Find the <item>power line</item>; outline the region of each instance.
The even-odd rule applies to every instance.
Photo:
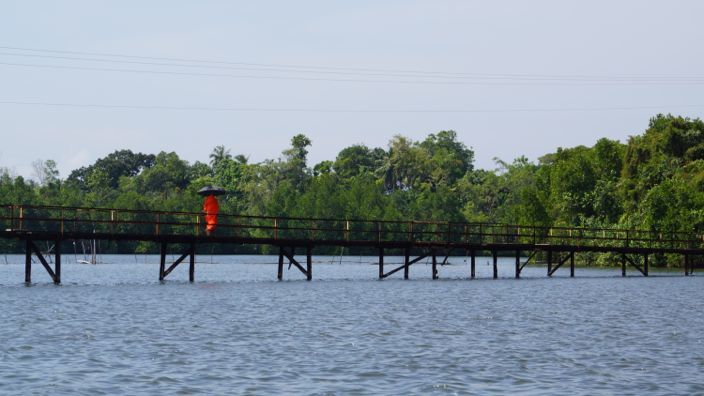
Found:
[[[27,57],[34,58],[51,59],[106,63],[129,64],[186,68],[197,68],[227,70],[238,70],[264,72],[275,72],[342,75],[351,75],[371,77],[412,77],[454,79],[500,80],[519,81],[570,81],[589,82],[596,81],[619,82],[638,82],[652,80],[667,82],[672,80],[682,82],[690,81],[693,79],[699,81],[704,80],[704,76],[608,76],[568,76],[558,75],[554,76],[540,75],[510,76],[500,74],[470,75],[457,76],[453,75],[423,74],[404,74],[372,72],[352,72],[306,69],[272,68],[229,66],[192,64],[182,63],[129,60],[122,60],[91,58],[71,56],[31,54],[0,52],[1,56]]]
[[[522,81],[554,81],[563,82],[567,81],[584,82],[613,82],[689,83],[693,80],[699,82],[704,79],[704,75],[635,74],[619,75],[585,75],[541,74],[474,73],[437,71],[403,70],[368,68],[356,68],[321,66],[313,66],[217,61],[198,59],[143,56],[95,52],[53,50],[6,46],[0,46],[0,49],[17,51],[90,56],[95,57],[108,57],[130,59],[139,59],[139,61],[87,58],[71,56],[42,55],[4,52],[0,55],[33,57],[85,61],[136,64],[177,67],[192,67],[270,72],[274,71],[292,73],[310,73],[367,76],[439,78],[448,79],[468,79]],[[373,80],[329,79],[313,79],[323,81],[371,82]],[[429,82],[395,81],[402,83],[431,83]],[[210,75],[207,73],[193,73],[193,75]],[[255,76],[243,76],[240,78],[255,78]],[[145,60],[153,61],[158,60],[167,62],[149,62]],[[174,63],[172,62],[183,62],[196,64]],[[289,79],[299,79],[294,77],[285,77]],[[103,70],[107,71],[124,71],[122,70]],[[214,75],[223,77],[230,75]],[[137,71],[141,72],[155,72],[153,71]],[[374,82],[387,82],[374,80]]]
[[[165,75],[212,77],[243,79],[282,80],[337,82],[346,82],[380,84],[408,84],[457,86],[496,86],[500,85],[523,86],[548,85],[644,85],[697,85],[704,84],[704,80],[665,82],[667,81],[606,81],[602,82],[598,81],[591,82],[587,81],[565,82],[567,81],[537,82],[526,81],[520,82],[505,82],[467,81],[436,81],[414,80],[378,80],[343,78],[306,77],[292,76],[271,76],[192,72],[109,68],[61,65],[32,64],[22,63],[0,62],[0,65],[7,66],[67,70],[73,70],[107,72],[134,73]]]
[[[514,108],[492,109],[335,109],[313,108],[267,108],[245,107],[205,107],[201,106],[123,105],[75,103],[40,102],[16,101],[0,101],[0,105],[59,107],[98,109],[129,110],[192,111],[223,112],[282,113],[385,113],[391,114],[396,113],[416,114],[431,113],[443,113],[447,114],[458,113],[541,113],[564,112],[596,112],[646,110],[659,110],[677,108],[704,108],[704,105],[688,105],[634,106],[551,108]]]

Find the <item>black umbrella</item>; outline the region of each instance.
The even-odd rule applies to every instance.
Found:
[[[216,195],[223,195],[228,194],[226,190],[220,187],[209,185],[207,185],[200,189],[197,193],[202,196]]]

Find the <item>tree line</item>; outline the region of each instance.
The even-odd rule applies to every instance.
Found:
[[[590,147],[560,148],[533,161],[522,156],[510,162],[495,159],[496,169],[477,169],[474,165],[474,152],[450,130],[432,133],[419,142],[400,135],[393,136],[386,148],[371,148],[359,143],[342,149],[335,158],[315,164],[308,163],[308,150],[313,142],[303,134],[295,135],[280,158],[252,164],[245,155],[234,155],[223,145],[215,147],[206,162],[189,163],[173,152],[146,154],[123,150],[116,151],[61,178],[53,160],[34,162],[35,181],[14,175],[6,168],[0,168],[0,203],[102,207],[175,211],[199,211],[202,203],[196,191],[207,184],[219,185],[231,192],[221,200],[221,211],[229,213],[299,217],[400,220],[430,220],[509,223],[527,225],[634,228],[664,232],[675,231],[704,232],[704,124],[701,120],[669,115],[656,115],[642,134],[630,137],[626,143],[603,138]]]

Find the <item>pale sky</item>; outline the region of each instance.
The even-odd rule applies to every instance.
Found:
[[[295,133],[304,133],[311,138],[310,165],[334,157],[341,148],[358,143],[383,148],[395,133],[417,140],[443,129],[454,129],[461,140],[476,151],[476,167],[494,168],[492,157],[510,160],[523,154],[532,160],[561,146],[591,145],[600,137],[624,140],[630,135],[642,133],[650,117],[659,112],[701,117],[704,112],[704,1],[642,1],[461,1],[439,0],[415,1],[173,1],[24,0],[0,2],[0,123],[0,165],[31,177],[31,162],[37,159],[57,160],[62,176],[119,148],[148,153],[173,150],[189,162],[208,161],[208,154],[220,143],[255,162],[278,157]]]

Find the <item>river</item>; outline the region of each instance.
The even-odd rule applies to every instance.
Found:
[[[284,282],[276,281],[276,256],[197,256],[195,284],[187,283],[187,264],[176,269],[162,284],[158,280],[158,256],[101,256],[99,265],[76,264],[72,255],[66,255],[62,271],[63,285],[54,286],[40,264],[33,265],[33,285],[25,287],[22,256],[0,256],[0,394],[129,394],[142,395],[165,394],[561,394],[704,394],[704,316],[700,305],[704,294],[704,277],[654,271],[647,279],[631,268],[628,278],[621,278],[619,269],[577,269],[576,278],[569,278],[569,268],[560,269],[552,278],[545,277],[545,267],[527,266],[520,281],[513,279],[513,258],[499,260],[499,280],[492,280],[488,257],[479,258],[476,280],[468,280],[469,265],[465,257],[450,258],[451,265],[439,267],[440,280],[431,280],[431,269],[425,260],[411,267],[411,280],[403,281],[402,272],[379,282],[373,257],[315,257],[312,282],[306,282],[295,267],[284,271]],[[402,259],[388,257],[387,270]]]

